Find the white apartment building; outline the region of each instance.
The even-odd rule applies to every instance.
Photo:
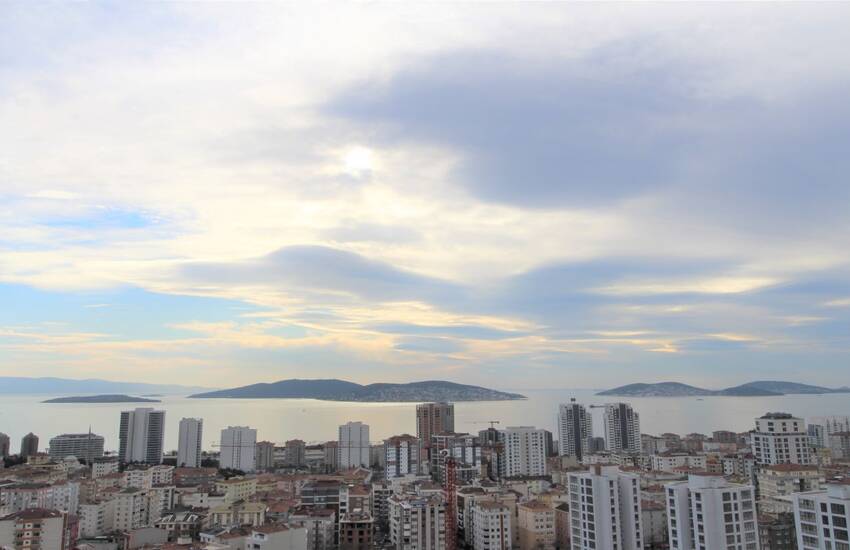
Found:
[[[650,461],[651,469],[655,471],[672,472],[676,469],[681,468],[691,468],[697,470],[706,470],[707,456],[703,455],[684,453],[667,452],[650,456]]]
[[[788,463],[808,465],[812,463],[809,442],[809,438],[804,420],[787,413],[768,413],[763,416],[755,419],[755,430],[752,436],[752,447],[756,462],[760,465],[772,465]]]
[[[641,435],[639,414],[627,403],[610,403],[605,405],[604,414],[604,425],[606,449],[611,452],[618,453],[622,452],[641,453]]]
[[[80,486],[78,482],[72,481],[61,481],[50,484],[46,483],[20,483],[3,486],[0,490],[0,517],[30,509],[36,508],[40,509],[57,510],[71,514],[76,514],[78,509]]]
[[[200,467],[201,463],[202,455],[203,420],[198,418],[182,418],[179,424],[179,432],[177,462],[176,463],[178,467]]]
[[[124,471],[124,478],[123,485],[126,487],[132,487],[142,489],[149,489],[157,485],[168,485],[173,483],[174,467],[169,465],[156,465],[145,467],[132,467]]]
[[[257,437],[257,430],[246,426],[229,426],[221,431],[220,446],[220,467],[224,469],[228,468],[252,473],[255,469],[255,457]]]
[[[421,471],[422,443],[418,438],[407,434],[387,438],[384,443],[385,465],[385,478],[387,479],[412,475],[418,475]]]
[[[67,516],[60,511],[37,508],[25,510],[0,518],[0,548],[19,549],[56,550],[65,550],[70,546],[70,542],[67,531]]]
[[[559,455],[574,457],[580,461],[585,455],[590,454],[591,442],[593,435],[592,416],[585,406],[577,403],[575,399],[571,399],[570,404],[560,404],[557,420]]]
[[[687,481],[675,482],[666,485],[669,542],[671,550],[713,550],[717,549],[740,550],[759,550],[754,487],[750,485],[732,484],[721,475],[703,474],[691,474]]]
[[[390,539],[392,546],[395,550],[446,550],[446,519],[445,502],[442,495],[432,495],[428,496],[404,494],[397,494],[389,497],[388,502],[388,510],[390,530]]]
[[[138,408],[132,411],[123,411],[120,418],[119,437],[119,457],[122,462],[139,462],[155,464],[160,464],[162,460],[163,443],[165,423],[165,411],[157,410],[150,408]]]
[[[504,430],[505,477],[546,475],[546,430],[523,426],[519,427],[509,427]]]
[[[149,502],[147,493],[141,489],[133,487],[129,487],[124,489],[115,495],[112,500],[112,504],[114,508],[112,530],[128,531],[146,526],[149,521]]]
[[[79,434],[63,434],[52,438],[49,442],[48,454],[51,460],[58,461],[70,456],[80,459],[85,459],[87,463],[91,463],[93,459],[102,457],[104,450],[104,439],[102,436],[90,433],[83,433]]]
[[[510,550],[512,546],[511,522],[510,509],[505,505],[497,501],[488,500],[476,502],[472,511],[474,519],[473,550]]]
[[[825,490],[792,494],[797,536],[797,545],[800,550],[850,550],[850,537],[848,529],[850,522],[850,481],[846,480],[842,482],[828,483]]]
[[[95,459],[92,464],[92,477],[95,479],[118,472],[120,467],[120,460],[116,457],[105,458]]]
[[[344,469],[356,467],[369,467],[370,463],[370,455],[369,426],[361,422],[349,422],[339,427],[338,452],[339,468]]]
[[[78,531],[80,537],[94,537],[102,535],[111,530],[114,522],[114,502],[110,500],[99,500],[92,502],[79,504],[78,517]]]
[[[824,476],[816,466],[793,464],[780,464],[772,466],[765,466],[757,474],[759,493],[759,512],[769,512],[773,513],[786,512],[792,512],[792,503],[790,496],[794,493],[817,491],[825,489],[825,481]]]
[[[571,532],[571,550],[639,550],[643,547],[642,540],[640,477],[636,474],[621,471],[617,466],[593,465],[589,471],[570,473],[568,477],[569,485]]]

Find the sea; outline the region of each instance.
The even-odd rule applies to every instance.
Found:
[[[370,403],[323,401],[308,399],[191,399],[184,396],[161,396],[161,403],[141,404],[50,404],[41,402],[53,396],[37,395],[0,395],[0,432],[10,435],[12,452],[17,452],[22,436],[31,431],[40,437],[40,449],[47,450],[50,437],[65,433],[94,433],[104,436],[107,450],[117,450],[120,412],[139,406],[149,406],[166,410],[165,450],[177,449],[178,421],[185,416],[204,419],[203,445],[206,450],[214,450],[221,430],[228,426],[249,426],[258,430],[258,439],[282,444],[289,439],[301,439],[309,443],[336,440],[338,426],[348,421],[362,421],[370,426],[370,439],[377,442],[393,435],[408,433],[415,434],[415,403]],[[456,431],[474,433],[487,428],[494,422],[496,427],[533,426],[555,431],[558,405],[574,398],[585,405],[598,405],[619,400],[630,403],[639,414],[643,433],[658,434],[669,432],[684,434],[695,432],[709,434],[715,430],[747,431],[754,426],[754,418],[768,412],[787,412],[803,418],[831,415],[850,415],[850,394],[796,395],[765,397],[662,397],[621,398],[598,396],[595,390],[508,390],[526,395],[528,399],[509,401],[462,402],[455,403]],[[593,409],[595,435],[602,436],[601,409]]]

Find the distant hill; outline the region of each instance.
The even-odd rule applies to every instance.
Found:
[[[307,398],[336,401],[381,402],[465,401],[479,401],[525,399],[522,395],[444,381],[427,381],[403,384],[383,383],[364,385],[336,379],[292,379],[269,383],[260,383],[231,389],[208,392],[191,395],[192,398]]]
[[[0,394],[37,394],[60,395],[101,394],[146,394],[155,393],[165,395],[183,395],[210,390],[206,387],[126,382],[120,382],[97,379],[70,379],[50,377],[39,378],[21,377],[0,377]]]
[[[711,390],[674,382],[665,382],[649,384],[645,383],[631,384],[600,392],[596,395],[632,397],[675,397],[698,396],[776,396],[792,394],[813,394],[850,393],[850,389],[844,387],[835,389],[792,382],[776,381],[756,381],[720,390]]]
[[[139,397],[134,397],[126,395],[117,395],[111,394],[109,395],[77,396],[55,398],[43,401],[43,403],[158,403],[162,401],[155,399],[150,399]]]

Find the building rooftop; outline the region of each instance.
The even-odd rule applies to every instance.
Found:
[[[56,510],[51,510],[40,508],[29,508],[0,518],[0,520],[29,520],[44,519],[62,517],[62,513]]]

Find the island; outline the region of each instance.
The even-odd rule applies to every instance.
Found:
[[[261,383],[235,388],[189,395],[190,398],[305,398],[332,401],[375,402],[489,401],[499,401],[525,399],[523,395],[445,381],[427,381],[408,383],[376,383],[364,385],[337,379],[292,379],[269,383]]]
[[[72,396],[55,398],[43,401],[43,403],[157,403],[161,402],[160,400],[124,395],[94,395],[92,396]]]
[[[756,381],[736,386],[718,390],[707,389],[676,382],[644,383],[629,384],[597,393],[602,396],[637,397],[678,397],[701,396],[738,396],[745,397],[768,396],[778,396],[796,394],[815,394],[850,393],[850,388],[845,387],[837,388],[830,388],[793,382],[779,381]]]

